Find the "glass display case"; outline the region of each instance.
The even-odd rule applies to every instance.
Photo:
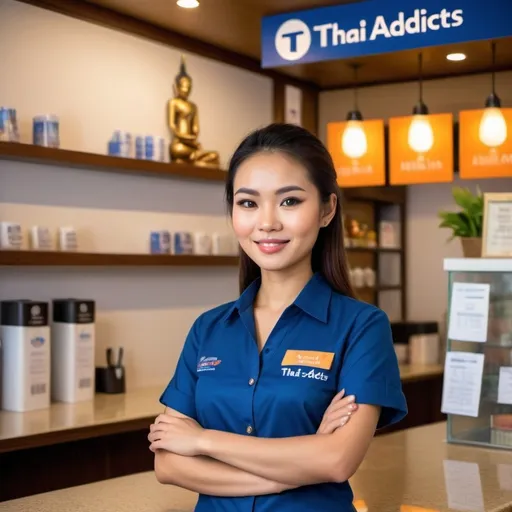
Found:
[[[443,410],[447,415],[447,442],[484,446],[512,450],[512,259],[477,258],[445,259],[443,268],[448,274],[448,321],[445,368],[443,388]]]

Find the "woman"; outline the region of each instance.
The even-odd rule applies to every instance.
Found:
[[[166,409],[149,429],[150,449],[155,452],[155,470],[158,480],[200,492],[196,511],[324,511],[352,511],[353,496],[348,481],[363,460],[376,429],[401,420],[407,412],[388,319],[380,309],[353,298],[343,244],[341,197],[332,160],[324,145],[309,132],[295,125],[273,124],[250,134],[239,146],[231,161],[226,182],[226,195],[233,227],[241,248],[240,298],[203,313],[195,322],[187,338],[174,376],[160,398]],[[358,401],[358,411],[341,429],[331,411],[339,405],[341,390]]]

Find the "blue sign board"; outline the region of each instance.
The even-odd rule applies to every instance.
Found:
[[[365,56],[427,47],[512,36],[512,0],[365,0],[358,2],[270,16],[262,18],[262,64],[264,68]]]

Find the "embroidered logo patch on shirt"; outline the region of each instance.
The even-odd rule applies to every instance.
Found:
[[[210,371],[214,371],[216,368],[221,362],[221,360],[216,357],[203,357],[205,356],[201,357],[197,365],[197,372]]]
[[[283,366],[304,366],[321,369],[328,370],[331,368],[335,353],[318,351],[296,350],[287,350],[281,364]]]

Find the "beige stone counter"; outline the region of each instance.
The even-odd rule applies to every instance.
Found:
[[[76,404],[53,403],[49,409],[21,413],[0,411],[0,452],[13,450],[21,447],[34,446],[83,438],[88,436],[133,430],[147,427],[150,421],[162,411],[162,407],[158,400],[165,386],[163,385],[128,392],[120,395],[110,395],[98,394],[93,401]],[[399,370],[404,383],[441,376],[444,368],[440,365],[402,365]]]
[[[441,423],[399,432],[375,438],[366,460],[351,482],[358,510],[372,512],[453,512],[457,510],[509,512],[512,508],[512,458],[510,452],[445,444],[445,424]],[[159,485],[151,472],[134,475],[11,501],[0,504],[0,512],[66,512],[70,511],[105,512],[157,512],[192,511],[196,500],[196,494],[181,489]]]
[[[115,395],[97,394],[93,401],[74,404],[54,403],[47,409],[21,413],[17,412],[0,411],[0,452],[12,450],[22,446],[32,446],[78,439],[94,435],[102,435],[148,427],[151,420],[164,410],[158,400],[163,390],[163,386],[154,387],[131,391],[124,394]]]

